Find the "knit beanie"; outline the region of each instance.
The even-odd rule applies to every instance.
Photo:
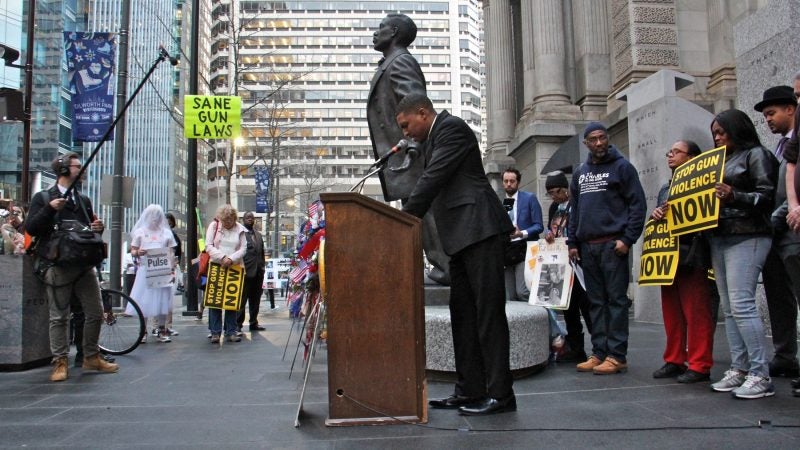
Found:
[[[584,130],[583,137],[585,138],[591,133],[595,131],[601,130],[607,134],[607,129],[602,123],[594,121],[587,124]]]
[[[559,171],[549,175],[546,179],[545,186],[548,191],[554,188],[568,188],[569,186],[567,178],[564,173]]]

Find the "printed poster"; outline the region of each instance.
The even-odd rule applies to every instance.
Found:
[[[720,208],[720,203],[715,193],[715,184],[722,181],[724,171],[725,147],[723,146],[702,153],[675,169],[669,190],[667,218],[671,235],[677,236],[716,227]]]
[[[244,266],[233,265],[228,268],[223,268],[219,263],[211,262],[209,264],[207,282],[204,297],[204,306],[210,308],[237,311],[241,302],[243,292],[244,274]]]
[[[679,238],[671,235],[668,223],[665,219],[660,221],[649,220],[645,225],[638,284],[642,286],[651,285],[671,285],[677,272],[679,253]]]
[[[141,258],[141,263],[145,268],[146,279],[148,288],[159,288],[172,286],[174,283],[174,274],[172,268],[173,264],[172,253],[168,248],[158,248],[156,249],[146,249],[147,253]]]
[[[529,305],[541,306],[552,309],[563,310],[568,308],[574,279],[572,267],[569,260],[569,252],[566,242],[566,238],[558,238],[550,245],[542,238],[537,242],[529,242],[525,263],[525,275],[530,287]]]

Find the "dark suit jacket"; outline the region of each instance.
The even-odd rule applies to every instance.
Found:
[[[425,79],[417,61],[407,50],[401,49],[387,56],[380,64],[371,82],[367,108],[367,118],[375,159],[385,154],[403,138],[403,134],[396,121],[396,112],[399,101],[410,93],[426,94]],[[423,159],[418,157],[407,172],[397,173],[387,170],[381,172],[380,177],[385,199],[388,201],[407,198],[422,172],[424,165]],[[405,155],[401,152],[389,158],[388,168],[401,166]]]
[[[437,117],[424,148],[426,164],[425,169],[402,210],[422,218],[429,208],[433,210],[437,228],[445,251],[449,255],[453,255],[470,245],[500,233],[509,234],[515,229],[499,198],[490,185],[483,168],[478,142],[473,132],[463,120],[443,110]]]
[[[541,207],[536,197],[533,193],[522,191],[517,191],[517,198],[516,212],[517,226],[520,230],[526,230],[528,235],[526,240],[531,241],[538,240],[540,234],[543,230],[543,223]]]
[[[263,279],[265,272],[265,258],[264,243],[260,232],[253,230],[247,230],[246,235],[247,248],[243,257],[243,261],[245,265],[245,270],[246,278],[252,278]]]

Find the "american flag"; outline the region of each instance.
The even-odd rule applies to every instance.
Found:
[[[298,265],[291,270],[289,274],[289,277],[293,284],[298,284],[302,282],[306,275],[308,271],[308,266],[305,261],[299,259]]]
[[[310,204],[308,208],[308,215],[309,217],[313,217],[317,215],[319,208],[319,200],[317,200]]]

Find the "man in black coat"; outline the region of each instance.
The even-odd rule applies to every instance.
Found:
[[[247,230],[245,235],[247,244],[246,251],[244,256],[245,272],[244,293],[237,316],[238,331],[241,333],[245,315],[245,303],[249,303],[249,328],[250,332],[266,330],[258,322],[258,316],[263,290],[262,286],[265,273],[265,255],[263,239],[259,231],[254,229],[255,218],[253,213],[249,211],[243,215],[243,224]]]
[[[85,318],[82,347],[84,357],[82,364],[83,370],[95,370],[103,372],[118,372],[118,365],[106,361],[99,355],[98,342],[103,314],[99,284],[95,267],[90,264],[84,267],[55,265],[56,261],[47,261],[40,257],[36,261],[37,271],[42,273],[49,307],[49,323],[50,343],[54,367],[49,380],[56,382],[66,380],[68,376],[67,357],[69,351],[68,330],[68,319],[70,311],[70,301],[74,296],[80,302]],[[57,182],[46,191],[38,192],[32,199],[29,214],[25,223],[26,232],[37,238],[37,248],[48,241],[54,228],[63,221],[72,220],[90,228],[96,233],[102,233],[104,225],[94,214],[89,198],[72,189],[68,198],[64,198],[64,194],[77,178],[82,166],[78,155],[72,151],[52,160],[51,167],[58,176]]]
[[[517,410],[509,361],[509,333],[505,307],[503,256],[505,244],[514,228],[496,193],[492,190],[483,168],[478,142],[474,133],[463,120],[444,111],[437,114],[426,95],[409,94],[398,105],[397,121],[405,136],[424,144],[425,169],[402,210],[421,218],[429,209],[433,211],[444,249],[450,257],[449,267],[451,276],[450,307],[457,374],[458,378],[453,395],[447,398],[429,401],[432,408],[458,408],[462,415],[483,415]]]

